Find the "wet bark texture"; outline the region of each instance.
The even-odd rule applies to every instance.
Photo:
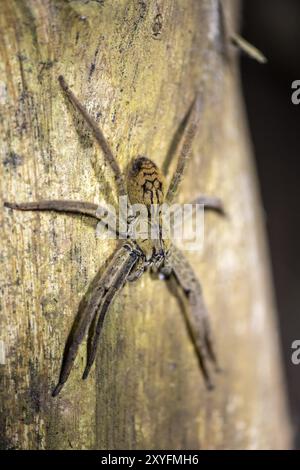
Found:
[[[128,285],[115,302],[106,320],[95,368],[87,381],[81,381],[85,358],[85,344],[81,349],[67,385],[57,399],[50,396],[58,376],[64,344],[75,317],[79,302],[99,268],[103,267],[116,246],[116,241],[101,241],[95,237],[95,224],[87,218],[56,214],[15,212],[1,207],[1,349],[0,431],[2,448],[29,449],[163,449],[286,448],[290,443],[278,347],[277,330],[260,204],[240,93],[240,86],[234,51],[224,46],[224,36],[216,0],[122,0],[118,1],[2,0],[0,17],[1,200],[20,201],[57,198],[116,203],[117,195],[112,173],[82,120],[65,99],[56,79],[62,73],[73,90],[100,124],[122,168],[139,154],[148,155],[160,166],[174,145],[174,136],[197,90],[202,89],[205,99],[202,120],[179,199],[186,202],[202,191],[222,197],[229,216],[226,221],[211,213],[205,217],[205,252],[186,253],[202,282],[224,373],[216,377],[216,391],[206,392],[195,353],[179,305],[163,283],[146,275],[137,283]],[[226,21],[235,25],[236,3],[228,0],[225,4]]]

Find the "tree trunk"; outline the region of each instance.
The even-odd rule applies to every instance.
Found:
[[[81,348],[69,380],[59,397],[51,398],[51,392],[58,377],[63,349],[80,301],[92,279],[116,247],[115,240],[101,241],[95,237],[95,224],[87,218],[49,213],[14,212],[8,209],[1,210],[1,392],[0,432],[2,448],[32,449],[162,449],[287,448],[290,442],[270,274],[260,204],[240,93],[240,86],[234,52],[224,44],[217,0],[103,0],[99,1],[27,0],[2,0],[1,5],[1,73],[0,82],[2,163],[0,168],[2,201],[25,201],[44,199],[69,199],[116,203],[117,194],[112,173],[86,126],[64,97],[56,78],[62,73],[73,91],[98,121],[123,170],[137,154],[147,155],[161,166],[172,146],[172,140],[197,90],[203,90],[205,104],[200,126],[179,198],[180,202],[191,200],[200,192],[221,196],[229,215],[226,221],[212,213],[205,216],[205,251],[187,254],[201,281],[214,331],[223,372],[217,376],[215,391],[206,390],[180,307],[163,282],[146,275],[123,289],[107,316],[95,367],[87,381],[81,381],[85,358],[85,344]],[[227,1],[225,5],[226,22],[235,24],[236,1]]]

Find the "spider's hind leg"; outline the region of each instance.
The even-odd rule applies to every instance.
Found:
[[[115,179],[117,184],[120,196],[127,194],[125,182],[118,163],[113,153],[98,124],[94,119],[88,112],[68,86],[63,76],[60,75],[58,78],[59,83],[62,89],[69,100],[73,105],[80,113],[87,123],[91,129],[96,140],[103,152],[105,157],[112,169],[115,175]]]

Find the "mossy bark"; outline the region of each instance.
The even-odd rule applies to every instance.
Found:
[[[114,250],[116,242],[96,239],[94,225],[88,218],[44,213],[20,213],[1,208],[1,321],[0,340],[5,348],[1,363],[0,418],[1,447],[21,449],[85,449],[284,448],[289,446],[289,431],[278,348],[277,329],[259,199],[240,94],[240,86],[234,53],[224,46],[225,37],[220,26],[217,0],[122,0],[118,1],[4,0],[1,4],[0,78],[1,130],[1,200],[20,201],[57,198],[115,203],[117,195],[112,173],[82,120],[66,102],[56,79],[62,73],[75,93],[99,122],[122,168],[139,154],[145,154],[161,166],[172,145],[173,137],[197,90],[202,89],[205,97],[203,116],[179,199],[185,202],[202,192],[218,195],[223,199],[229,217],[225,221],[213,214],[206,215],[204,253],[187,253],[201,281],[212,321],[223,371],[217,378],[215,391],[207,393],[180,308],[162,281],[154,280],[146,274],[139,282],[128,285],[115,302],[106,320],[96,364],[89,379],[81,382],[86,346],[81,348],[69,381],[59,397],[51,399],[51,391],[57,379],[65,341],[75,317],[79,302],[97,271]],[[227,21],[235,17],[236,2],[228,1],[224,5]]]

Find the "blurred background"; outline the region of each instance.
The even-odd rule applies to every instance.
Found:
[[[300,366],[293,365],[291,361],[291,344],[296,339],[300,339],[300,211],[299,207],[300,191],[300,106],[293,105],[291,99],[292,92],[291,85],[294,80],[300,80],[300,0],[244,0],[242,6],[242,36],[260,49],[268,57],[268,64],[263,66],[245,57],[241,57],[241,68],[243,87],[261,191],[265,214],[265,218],[270,250],[277,301],[282,349],[291,417],[295,435],[295,448],[300,449]]]

